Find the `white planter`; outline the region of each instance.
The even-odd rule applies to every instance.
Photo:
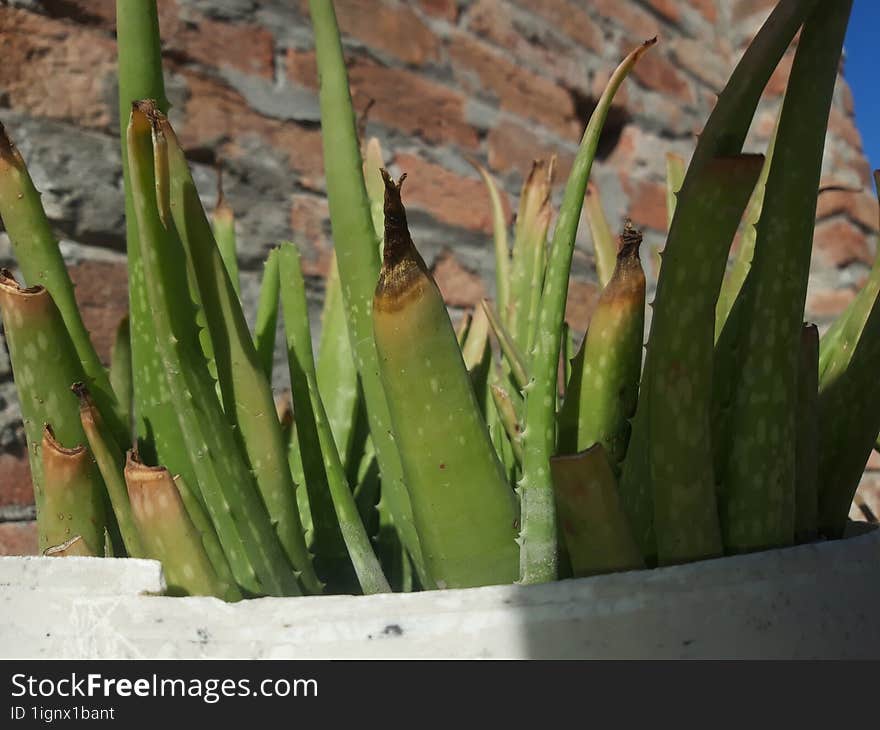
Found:
[[[0,657],[125,658],[129,657],[320,658],[388,657],[613,658],[880,657],[880,529],[849,539],[662,569],[566,581],[538,586],[508,586],[364,597],[267,598],[230,605],[211,598],[166,598],[160,565],[152,561],[81,558],[0,558]]]

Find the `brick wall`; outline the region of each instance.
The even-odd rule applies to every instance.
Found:
[[[646,229],[645,260],[649,268],[665,227],[664,154],[670,150],[689,157],[697,133],[738,56],[774,3],[766,0],[337,0],[355,104],[360,111],[373,99],[365,130],[381,139],[393,171],[408,171],[407,200],[414,235],[453,308],[467,307],[492,290],[489,200],[466,158],[473,155],[488,165],[503,187],[507,211],[513,211],[522,177],[534,157],[559,154],[559,196],[583,127],[611,69],[631,46],[656,34],[661,41],[623,87],[609,119],[594,174],[613,224],[627,216]],[[243,297],[253,312],[261,262],[270,246],[282,238],[302,245],[316,315],[331,249],[321,154],[314,53],[304,0],[159,0],[166,75],[173,120],[187,149],[206,202],[215,200],[214,161],[223,159],[227,196],[238,214]],[[0,116],[26,157],[70,264],[85,317],[101,353],[106,356],[115,324],[126,308],[122,193],[115,101],[113,7],[111,0],[5,0],[0,5]],[[863,193],[829,192],[821,195],[808,309],[811,317],[824,324],[846,305],[869,270],[877,214],[849,90],[842,78],[837,89],[825,159],[824,184],[864,189]],[[10,367],[0,339],[0,553],[34,549],[30,488]],[[574,264],[568,315],[577,329],[585,329],[596,294],[589,237],[583,229]],[[785,84],[788,63],[783,63],[764,97],[748,146],[761,151],[771,130]],[[8,239],[0,232],[0,265],[12,264]]]

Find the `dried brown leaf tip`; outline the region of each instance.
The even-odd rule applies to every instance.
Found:
[[[408,228],[406,214],[401,197],[401,191],[402,185],[407,176],[404,172],[396,182],[386,169],[380,167],[380,172],[385,185],[384,208],[385,229],[384,266],[389,269],[401,261],[412,248],[412,242]]]
[[[641,231],[636,228],[630,219],[626,219],[623,230],[619,237],[620,243],[618,258],[626,258],[634,256],[638,257],[639,248],[643,239],[643,235]]]
[[[9,162],[15,161],[16,153],[14,145],[9,137],[3,124],[0,121],[0,159]]]

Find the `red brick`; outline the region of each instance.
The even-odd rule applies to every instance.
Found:
[[[781,97],[785,93],[790,75],[794,57],[794,53],[789,51],[780,61],[770,78],[763,94],[768,97]]]
[[[553,145],[540,141],[527,127],[508,121],[502,121],[490,130],[487,138],[488,150],[488,160],[490,169],[505,172],[516,170],[520,177],[524,178],[530,170],[532,161],[536,159],[547,159],[557,154],[556,178],[557,182],[567,180],[575,156],[566,152],[561,152]]]
[[[569,93],[549,80],[519,66],[504,54],[469,36],[459,33],[454,36],[448,48],[454,71],[464,87],[471,87],[470,78],[475,73],[479,80],[479,88],[493,95],[502,109],[539,123],[569,139],[578,139],[582,130],[576,116],[573,99]],[[472,92],[478,89],[468,88]]]
[[[530,12],[543,18],[557,30],[572,39],[581,46],[600,54],[604,51],[603,33],[596,23],[585,11],[582,3],[565,0],[519,0],[518,4]]]
[[[115,45],[112,39],[100,32],[77,27],[62,21],[7,7],[0,7],[0,87],[4,90],[10,107],[41,117],[75,121],[82,126],[96,128],[109,126],[111,119],[110,109],[107,103],[107,90],[112,88],[115,71]]]
[[[329,270],[332,244],[330,237],[329,206],[325,197],[296,193],[292,197],[290,221],[295,240],[301,245],[302,263],[303,272],[307,275],[326,277]]]
[[[168,2],[160,20],[164,52],[171,51],[201,64],[212,67],[230,67],[247,74],[254,74],[271,80],[274,75],[274,42],[272,34],[267,30],[257,25],[240,22],[232,23],[215,21],[194,12],[188,13],[185,21],[171,15],[170,8],[176,4]]]
[[[718,11],[714,0],[692,0],[692,4],[703,16],[709,23],[715,23],[718,18]]]
[[[705,43],[684,37],[674,39],[670,42],[671,58],[683,69],[687,71],[713,89],[717,93],[725,86],[730,69],[725,57],[714,54],[707,54]],[[644,59],[643,63],[651,63],[653,59],[651,55]]]
[[[418,5],[423,11],[429,15],[447,20],[451,22],[455,22],[458,16],[458,5],[456,0],[418,0]]]
[[[565,319],[573,331],[583,334],[587,329],[600,292],[595,283],[573,279],[569,283],[567,296],[566,311]]]
[[[35,522],[6,522],[0,524],[0,555],[38,555],[38,536]]]
[[[649,6],[650,6],[662,16],[673,23],[678,23],[681,18],[681,6],[673,0],[647,0]]]
[[[733,22],[737,23],[756,14],[768,15],[772,8],[777,4],[777,0],[736,0],[732,4],[733,8],[732,17]]]
[[[661,27],[661,23],[646,11],[631,3],[618,0],[592,0],[590,7],[600,16],[610,20],[631,34],[630,46],[659,34]]]
[[[475,177],[462,177],[440,166],[408,153],[399,153],[394,160],[402,172],[406,172],[408,176],[403,189],[404,204],[409,208],[425,211],[442,223],[467,229],[488,233],[492,232],[492,217],[488,194],[482,181]],[[502,202],[509,209],[508,197],[501,190]]]
[[[294,49],[288,49],[286,53],[286,63],[287,77],[308,88],[317,90],[318,86],[318,79],[316,57],[314,51],[301,51]]]
[[[629,203],[625,213],[639,227],[661,231],[665,231],[667,225],[666,192],[665,185],[660,183],[647,180],[640,180],[632,178],[622,171],[620,177],[623,189],[629,198]]]
[[[855,124],[853,117],[845,115],[840,109],[835,106],[831,109],[828,128],[829,133],[846,141],[849,146],[858,151],[862,151],[862,141],[861,136]]]
[[[821,220],[836,215],[843,214],[868,229],[876,230],[878,223],[878,207],[877,200],[873,193],[865,191],[859,192],[844,190],[827,189],[820,191],[817,208],[817,219]]]
[[[241,95],[221,82],[189,70],[182,73],[186,79],[189,94],[186,102],[184,124],[177,130],[185,147],[198,147],[218,150],[224,157],[236,158],[243,154],[238,141],[244,137],[252,135],[259,137],[286,155],[292,169],[301,175],[301,183],[309,187],[317,187],[316,181],[323,177],[323,162],[320,132],[314,129],[307,129],[291,121],[284,121],[265,117],[252,110]]]
[[[449,249],[444,249],[435,261],[431,268],[432,274],[447,304],[456,307],[475,307],[486,295],[485,286],[479,274],[464,267]]]
[[[33,505],[34,501],[33,488],[27,454],[23,452],[19,454],[7,453],[0,454],[0,507]]]
[[[83,261],[68,267],[75,289],[75,295],[85,324],[100,358],[105,364],[109,364],[113,344],[118,325],[128,310],[127,264],[98,261]]]
[[[438,39],[412,9],[401,3],[391,3],[380,0],[338,0],[334,3],[341,32],[359,39],[371,48],[384,52],[408,64],[421,65],[438,59],[440,43]]]
[[[655,51],[645,55],[643,59],[633,67],[631,74],[640,84],[665,96],[672,97],[674,101],[691,104],[696,100],[691,85],[676,67],[661,53]],[[620,52],[622,56],[632,50],[630,42],[621,46]]]
[[[812,317],[824,320],[831,319],[837,316],[845,309],[855,296],[855,291],[851,289],[842,289],[838,290],[827,290],[814,293],[809,296],[806,307],[807,313]]]
[[[550,46],[542,39],[532,39],[515,25],[511,16],[502,0],[479,0],[469,9],[467,26],[472,32],[489,41],[496,47],[523,64],[557,80],[568,88],[584,89],[589,88],[589,71],[582,59],[569,52],[562,52],[558,46]],[[596,35],[594,42],[597,52],[601,47],[601,36],[593,25]]]
[[[479,144],[476,130],[465,121],[465,97],[458,92],[430,81],[410,71],[383,67],[359,59],[349,66],[349,76],[355,107],[362,110],[371,99],[374,103],[370,111],[370,118],[407,133],[418,136],[430,143],[450,143],[474,150]]]
[[[826,265],[838,267],[842,267],[857,262],[871,265],[872,259],[869,249],[866,235],[852,223],[840,218],[820,222],[816,227],[814,237],[814,246]]]

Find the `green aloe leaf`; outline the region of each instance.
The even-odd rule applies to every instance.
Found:
[[[319,96],[322,122],[322,138],[330,215],[352,353],[360,376],[371,433],[382,476],[382,499],[423,584],[429,583],[396,446],[390,435],[390,414],[379,374],[378,359],[372,333],[371,307],[374,289],[379,275],[378,240],[364,182],[362,162],[341,42],[333,4],[327,0],[308,0],[313,27],[320,86]]]
[[[795,507],[795,464],[798,355],[812,248],[815,209],[818,193],[827,124],[852,0],[833,3],[820,3],[806,20],[798,44],[780,119],[773,161],[769,173],[744,305],[737,383],[730,413],[730,440],[721,485],[721,512],[725,546],[730,551],[747,551],[791,544],[794,539]]]
[[[289,244],[282,247],[280,254],[281,273],[285,284],[282,294],[285,326],[291,370],[291,381],[304,381],[307,400],[302,404],[296,394],[300,383],[294,384],[294,409],[298,420],[306,409],[312,419],[317,437],[318,456],[323,456],[324,477],[320,486],[327,490],[337,531],[340,535],[362,591],[366,594],[390,592],[390,587],[374,552],[351,489],[346,480],[345,472],[319,392],[310,334],[305,289],[300,263],[299,253],[295,246]],[[315,505],[316,501],[310,491],[310,504]]]
[[[797,388],[798,395],[796,417],[795,488],[795,541],[799,543],[812,541],[816,537],[818,528],[819,456],[820,452],[818,412],[818,386],[819,335],[816,325],[804,324],[801,331]]]
[[[267,382],[271,385],[272,377],[279,304],[280,282],[278,270],[277,249],[273,248],[269,253],[264,265],[264,271],[260,291],[254,328],[254,343],[259,361]],[[234,284],[235,280],[230,273],[230,281]],[[217,240],[218,248],[221,242]],[[229,269],[227,264],[227,273]]]
[[[385,173],[386,188],[384,261],[372,308],[374,334],[382,380],[390,409],[394,439],[398,447],[429,574],[439,589],[514,582],[517,575],[516,501],[497,458],[442,296],[410,237],[399,186]]]
[[[159,355],[169,401],[173,403],[184,448],[194,480],[184,477],[186,484],[196,484],[220,539],[238,583],[248,594],[298,595],[300,588],[271,522],[252,475],[220,405],[198,340],[187,286],[182,284],[184,251],[174,226],[165,227],[159,217],[155,193],[152,136],[161,132],[159,125],[163,117],[150,102],[136,103],[131,112],[127,143],[135,207],[143,256],[141,260],[146,294],[155,332],[154,346]],[[271,417],[277,422],[272,404]]]
[[[534,347],[530,355],[532,381],[527,388],[525,426],[523,449],[523,476],[519,485],[522,515],[520,581],[524,583],[546,582],[555,579],[557,572],[557,534],[549,462],[556,446],[555,417],[561,336],[575,238],[587,183],[601,132],[615,93],[640,57],[654,43],[655,39],[645,43],[627,56],[614,72],[589,121],[567,183],[550,250]]]
[[[128,441],[126,425],[105,369],[100,361],[83,322],[74,295],[74,287],[63,260],[60,247],[44,211],[40,195],[30,177],[23,158],[11,142],[0,123],[0,216],[12,243],[12,248],[26,283],[46,287],[62,318],[86,378],[109,418],[116,439],[123,444]]]
[[[199,199],[186,159],[168,120],[159,111],[153,116],[167,147],[173,220],[194,272],[209,331],[226,417],[240,441],[275,530],[289,560],[299,573],[300,581],[308,592],[322,591],[308,552],[295,495],[296,488],[289,469],[287,448],[277,416],[271,386],[252,338],[242,308],[214,239],[208,219]]]
[[[341,289],[336,257],[334,251],[326,283],[317,364],[317,382],[338,450],[344,461],[348,474],[361,458],[357,448],[360,444],[357,426],[359,417],[363,416],[364,404],[359,382],[357,368],[352,354],[346,322],[346,312]]]
[[[0,270],[0,309],[25,431],[37,513],[38,532],[42,535],[49,530],[42,525],[49,514],[44,508],[43,428],[46,423],[52,423],[56,440],[64,444],[83,444],[86,440],[80,421],[76,400],[70,390],[72,383],[84,380],[84,371],[60,313],[47,290],[41,286],[21,288],[8,270]],[[99,543],[89,542],[91,549],[103,551],[103,535]],[[51,545],[41,538],[41,550]]]
[[[640,551],[633,537],[619,498],[616,479],[602,444],[596,444],[588,449],[575,455],[557,456],[551,460],[555,497],[561,529],[574,577],[644,568],[644,562]]]
[[[217,184],[218,194],[216,204],[211,216],[212,228],[217,245],[231,283],[236,293],[240,298],[240,281],[237,254],[237,246],[234,211],[226,199],[223,191],[222,180],[222,170],[218,165],[217,172]]]
[[[646,279],[639,259],[640,233],[628,225],[621,238],[622,243],[613,275],[600,296],[590,322],[590,327],[574,360],[573,375],[567,384],[564,401],[558,417],[558,449],[561,454],[574,454],[601,442],[616,475],[625,456],[630,432],[629,421],[635,413],[641,369],[644,329]]]
[[[125,457],[111,436],[99,411],[86,386],[82,383],[75,383],[71,388],[79,399],[80,419],[92,454],[106,486],[111,508],[115,516],[126,552],[130,557],[139,558],[148,557],[133,516],[123,473]]]
[[[469,159],[471,163],[479,173],[486,186],[489,196],[492,213],[495,262],[496,296],[500,312],[506,317],[508,312],[511,284],[511,254],[508,241],[507,222],[499,190],[496,181],[487,170],[474,159]]]
[[[593,244],[596,272],[600,287],[604,288],[612,277],[616,264],[618,249],[618,243],[609,223],[603,208],[599,188],[595,183],[589,181],[584,200],[584,210],[590,230]]]
[[[537,323],[537,314],[543,284],[546,261],[546,241],[551,215],[550,197],[555,166],[555,157],[549,161],[535,160],[531,170],[522,187],[517,215],[510,274],[510,288],[507,309],[499,308],[514,342],[523,352],[528,353]]]
[[[666,157],[666,197],[667,219],[667,229],[671,226],[677,203],[677,195],[681,188],[683,183],[686,171],[685,160],[680,156],[673,153],[668,153]]]
[[[41,507],[43,513],[38,525],[41,549],[59,545],[79,535],[94,555],[103,555],[105,532],[105,521],[104,486],[94,461],[87,448],[81,444],[66,448],[56,439],[51,426],[47,424],[43,430],[41,453],[43,465],[43,497]]]
[[[133,516],[149,556],[161,562],[170,595],[195,595],[214,596],[230,601],[240,600],[241,594],[236,584],[219,576],[210,561],[200,534],[186,510],[175,480],[165,468],[145,466],[129,451],[124,471]]]
[[[761,94],[776,66],[806,17],[816,4],[816,0],[781,0],[745,52],[730,78],[703,130],[677,198],[676,217],[680,216],[689,199],[700,200],[714,160],[740,154]],[[644,365],[638,405],[626,460],[620,481],[621,497],[636,539],[650,564],[656,560],[657,544],[654,532],[654,514],[652,476],[649,446],[651,441],[649,378],[652,354],[650,343]],[[711,218],[714,241],[725,237]],[[681,255],[686,257],[692,248],[685,242]],[[733,231],[720,243],[729,247]],[[667,250],[674,239],[671,230]],[[669,306],[674,310],[674,301]]]
[[[118,404],[120,413],[125,425],[130,427],[132,420],[133,391],[131,341],[129,318],[125,316],[120,322],[117,328],[112,349],[109,373],[110,382]]]

